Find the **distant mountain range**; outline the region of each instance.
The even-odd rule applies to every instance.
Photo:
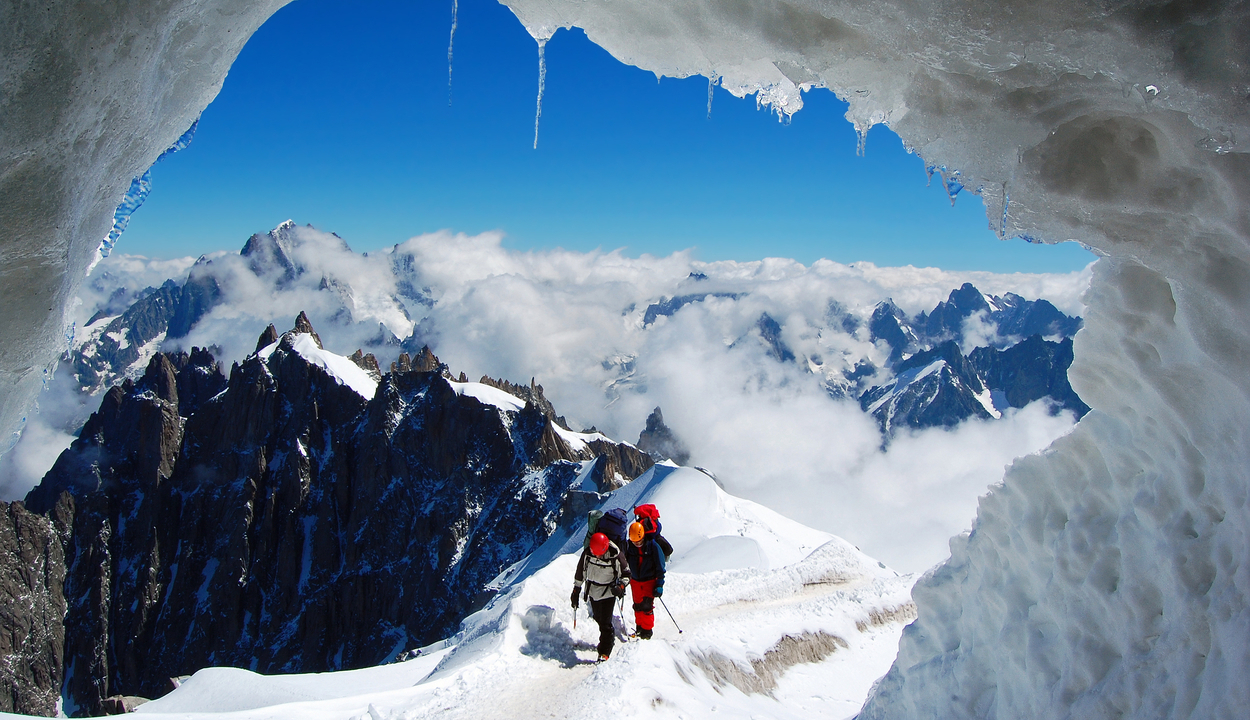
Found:
[[[1081,319],[1064,314],[1046,299],[1028,300],[1016,294],[987,295],[966,282],[931,310],[910,317],[890,299],[852,310],[831,299],[821,319],[823,340],[844,336],[843,348],[834,356],[788,344],[784,308],[761,312],[752,330],[729,345],[757,342],[775,362],[796,365],[821,377],[830,396],[853,400],[876,419],[886,439],[904,428],[950,427],[970,418],[995,419],[1007,410],[1043,399],[1080,417],[1089,410],[1067,383],[1066,370],[1072,359],[1071,338],[1081,326]],[[437,342],[430,334],[436,292],[425,284],[417,258],[398,250],[370,258],[386,282],[361,282],[323,257],[358,258],[338,236],[300,228],[288,221],[269,232],[251,236],[237,257],[196,262],[183,282],[169,281],[134,295],[110,298],[80,331],[67,359],[78,387],[96,394],[125,378],[137,379],[157,350],[184,347],[192,336],[221,356],[225,337],[205,337],[200,322],[213,311],[247,303],[238,287],[263,287],[270,298],[299,292],[320,302],[319,324],[381,358],[393,358]],[[744,303],[751,294],[697,271],[680,284],[680,294],[640,300],[622,311],[642,335],[653,331],[658,323],[700,303]],[[633,352],[605,354],[601,364],[612,376],[603,387],[608,399],[645,390],[647,378],[637,375]]]
[[[869,329],[873,340],[889,345],[893,379],[865,390],[857,396],[862,408],[876,418],[887,437],[902,428],[951,427],[969,418],[998,418],[1009,408],[1020,408],[1037,400],[1050,399],[1054,408],[1068,410],[1080,418],[1089,411],[1068,383],[1067,370],[1073,360],[1072,337],[1081,325],[1081,319],[1065,315],[1044,299],[1029,301],[1011,293],[1004,297],[986,296],[970,284],[964,284],[930,312],[910,319],[888,300],[875,307]],[[957,339],[965,336],[970,320],[992,330],[990,344],[974,348],[965,356]]]

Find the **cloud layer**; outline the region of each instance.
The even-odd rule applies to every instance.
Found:
[[[1067,274],[999,274],[819,261],[810,266],[777,257],[754,262],[697,262],[686,253],[630,258],[618,252],[514,251],[503,248],[501,235],[439,233],[415,237],[385,252],[356,255],[337,236],[301,227],[288,254],[305,272],[293,280],[272,269],[257,274],[240,255],[214,255],[211,265],[225,298],[184,338],[166,347],[217,346],[226,365],[253,351],[257,335],[270,322],[285,330],[299,311],[307,311],[329,349],[345,355],[360,347],[377,354],[384,367],[399,354],[397,340],[413,332],[457,372],[538,382],[575,429],[592,426],[622,440],[636,439],[653,407],[662,406],[666,421],[691,449],[692,463],[712,471],[729,491],[759,501],[807,524],[841,535],[897,569],[917,572],[945,557],[947,538],[971,526],[976,500],[1014,457],[1039,450],[1072,427],[1073,419],[1033,405],[995,422],[969,422],[952,431],[935,430],[897,437],[884,451],[874,422],[852,400],[832,398],[824,385],[865,359],[881,368],[889,349],[872,345],[863,326],[876,304],[889,297],[909,315],[931,309],[964,281],[986,292],[1048,299],[1065,313],[1079,315],[1089,271]],[[103,303],[108,284],[160,284],[157,278],[205,271],[206,265],[114,255],[97,267],[91,293],[79,309],[83,320]],[[974,343],[987,329],[967,326],[964,344]],[[646,310],[677,297],[670,315]],[[780,331],[768,338],[760,319],[773,319]],[[778,347],[795,356],[782,362]]]

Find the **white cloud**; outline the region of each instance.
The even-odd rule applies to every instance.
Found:
[[[880,268],[868,263],[844,265],[822,259],[809,267],[789,259],[701,263],[686,253],[630,258],[618,252],[516,251],[503,248],[499,232],[472,236],[444,232],[415,237],[387,251],[359,256],[333,235],[301,227],[291,255],[307,272],[295,281],[278,282],[277,274],[257,277],[237,254],[211,259],[226,302],[214,309],[178,347],[217,345],[225,368],[253,351],[258,334],[271,322],[284,331],[300,311],[307,312],[329,349],[346,355],[358,347],[374,351],[385,368],[399,349],[378,344],[380,322],[399,336],[412,327],[455,372],[537,382],[576,429],[593,425],[619,440],[635,440],[655,405],[692,450],[692,462],[714,471],[730,491],[759,501],[808,524],[843,536],[900,570],[919,570],[945,557],[947,538],[970,525],[977,499],[1013,458],[1039,449],[1071,428],[1072,419],[1032,406],[995,422],[969,422],[952,431],[935,430],[897,437],[884,452],[875,423],[851,400],[833,400],[812,367],[833,373],[848,371],[861,358],[883,365],[882,350],[867,343],[867,333],[847,334],[829,308],[834,303],[864,323],[877,303],[889,296],[910,315],[930,309],[966,281],[989,294],[1045,297],[1066,313],[1079,314],[1090,271],[1053,275],[950,272],[934,268]],[[798,360],[782,364],[769,354],[757,325],[765,312],[781,326],[780,339]],[[154,277],[161,269],[153,261],[116,255],[99,266],[119,276]],[[647,326],[646,308],[667,298],[705,295]],[[988,336],[988,326],[974,321],[965,326],[965,346]],[[403,293],[428,292],[435,304],[429,308]],[[187,258],[168,267],[184,275],[191,262]],[[62,441],[49,435],[47,448]]]

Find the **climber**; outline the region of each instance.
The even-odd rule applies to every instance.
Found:
[[[635,614],[636,634],[640,639],[650,639],[653,633],[654,623],[654,599],[662,596],[665,576],[665,554],[656,541],[654,533],[648,535],[642,523],[634,521],[629,528],[629,541],[625,554],[631,577],[630,586]]]
[[[608,659],[614,646],[613,609],[616,599],[624,596],[625,588],[630,576],[629,569],[623,559],[621,550],[602,533],[596,532],[591,538],[579,561],[575,575],[575,583],[570,600],[575,612],[579,605],[579,598],[585,596],[590,602],[591,613],[599,628],[598,659],[603,662]]]

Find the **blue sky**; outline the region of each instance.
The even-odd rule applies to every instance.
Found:
[[[857,157],[854,130],[842,117],[846,106],[825,90],[806,93],[805,107],[788,125],[717,88],[709,120],[705,78],[663,79],[618,62],[576,30],[559,32],[547,45],[547,77],[538,150],[532,148],[538,70],[536,45],[509,10],[491,0],[461,0],[454,52],[452,103],[448,105],[447,50],[452,2],[300,0],[282,9],[253,36],[228,75],[222,92],[203,115],[191,146],[153,168],[153,191],[118,244],[118,251],[163,258],[239,249],[250,234],[269,229],[287,218],[340,234],[357,252],[387,247],[417,234],[444,229],[473,233],[502,229],[507,248],[625,249],[626,255],[665,254],[691,247],[700,260],[752,260],[768,256],[940,267],[953,270],[1066,271],[1082,268],[1094,257],[1075,244],[1043,248],[1015,240],[1000,243],[988,229],[980,199],[964,193],[953,209],[937,181],[929,187],[922,163],[884,126],[870,131],[865,157]]]

